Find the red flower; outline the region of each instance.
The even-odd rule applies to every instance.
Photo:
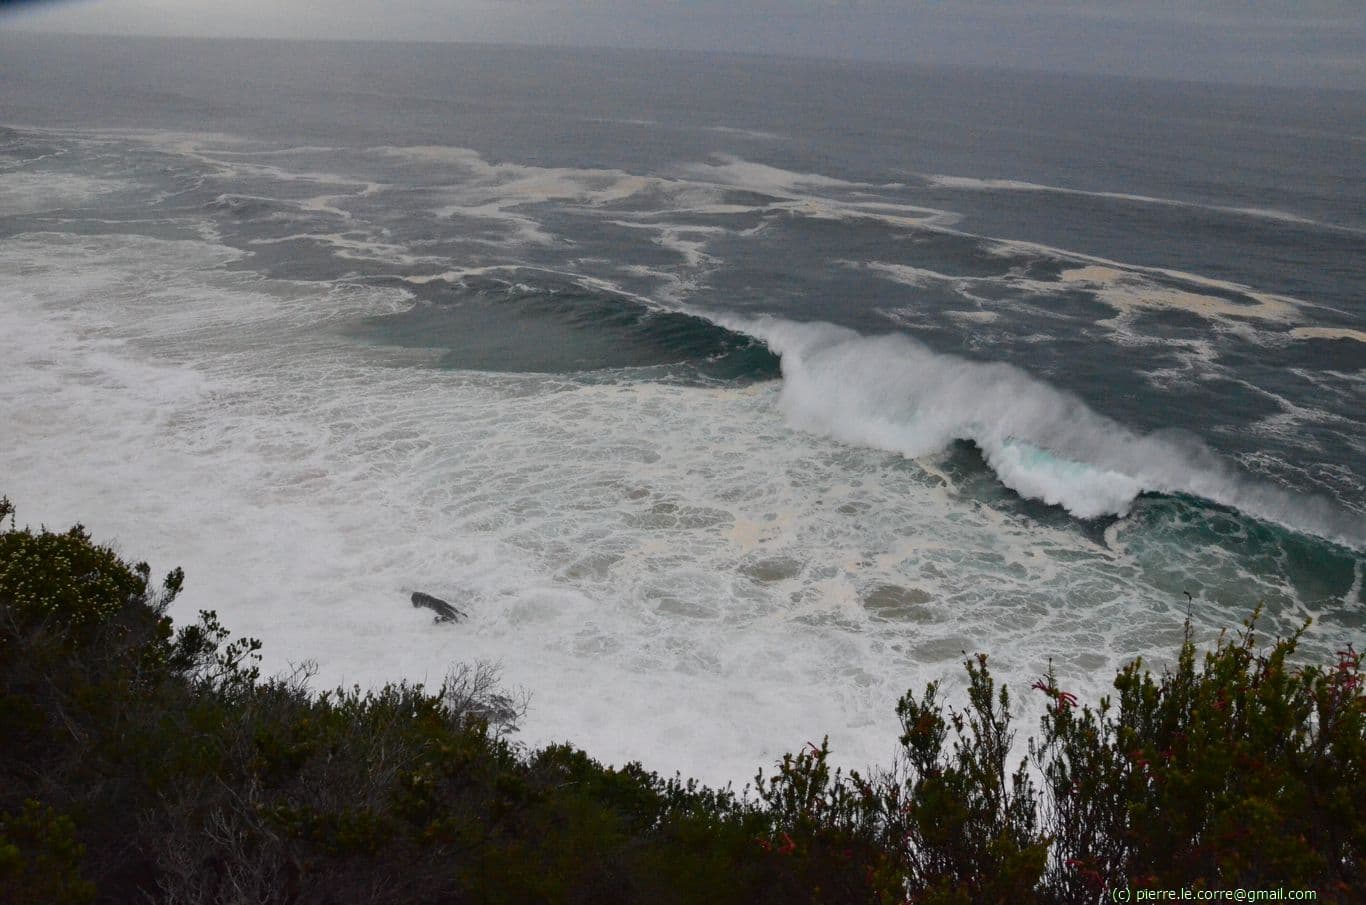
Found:
[[[1032,689],[1041,691],[1053,699],[1060,708],[1066,710],[1078,705],[1078,697],[1071,693],[1059,690],[1042,680],[1037,680],[1031,685]]]

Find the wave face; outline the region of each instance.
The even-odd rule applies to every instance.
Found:
[[[1193,435],[1173,430],[1141,435],[1092,410],[1081,400],[1005,363],[983,363],[938,353],[904,335],[867,336],[830,324],[802,324],[771,318],[755,320],[722,318],[721,322],[761,337],[781,355],[784,381],[780,404],[795,427],[916,458],[941,451],[956,439],[974,442],[1002,483],[1024,497],[1060,506],[1081,519],[1126,515],[1140,493],[1189,494],[1328,539],[1358,547],[1366,544],[1359,522],[1325,500],[1296,494],[1241,475]]]
[[[430,293],[406,311],[366,319],[358,333],[379,343],[440,351],[442,367],[509,373],[580,373],[631,369],[649,377],[746,383],[778,376],[778,359],[761,342],[695,315],[662,309],[614,291],[524,272],[519,279],[467,278]]]

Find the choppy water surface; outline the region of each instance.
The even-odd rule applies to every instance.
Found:
[[[451,661],[492,658],[533,695],[527,740],[573,739],[598,755],[725,782],[825,731],[846,763],[884,762],[894,740],[891,705],[905,688],[956,674],[962,651],[987,651],[1005,679],[1022,685],[1053,662],[1067,687],[1098,694],[1121,662],[1170,654],[1188,608],[1206,640],[1263,602],[1267,628],[1287,631],[1312,616],[1311,656],[1363,641],[1366,445],[1362,427],[1366,206],[1361,149],[1362,97],[935,70],[496,48],[62,40],[0,36],[0,180],[0,486],[32,521],[81,521],[134,554],[190,573],[179,613],[214,607],[234,629],[264,638],[271,668],[314,658],[326,683],[439,678]],[[471,621],[441,628],[406,602],[415,588],[460,601]]]

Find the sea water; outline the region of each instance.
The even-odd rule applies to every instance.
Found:
[[[57,38],[9,34],[0,36],[0,478],[25,521],[62,527],[78,519],[131,557],[188,572],[176,618],[213,608],[234,631],[264,639],[267,673],[314,660],[320,685],[440,680],[452,663],[491,659],[532,698],[520,737],[532,744],[569,739],[598,757],[726,783],[826,733],[841,764],[886,763],[894,750],[896,698],[932,679],[960,683],[963,654],[981,651],[1018,696],[1052,663],[1064,688],[1094,699],[1123,662],[1169,660],[1188,614],[1204,644],[1263,605],[1263,628],[1284,633],[1314,619],[1302,649],[1312,659],[1366,639],[1366,439],[1362,427],[1366,358],[1366,98],[1358,94],[736,57],[466,46]],[[470,619],[440,626],[407,599],[417,589],[456,602]]]

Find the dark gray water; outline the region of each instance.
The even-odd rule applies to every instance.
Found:
[[[77,517],[182,561],[217,607],[291,658],[318,657],[332,676],[374,680],[439,671],[451,657],[500,656],[548,705],[538,732],[598,742],[594,750],[727,777],[808,726],[873,757],[894,696],[916,677],[936,677],[966,648],[990,650],[1013,675],[1030,675],[1052,656],[1084,686],[1126,658],[1171,644],[1191,593],[1198,627],[1214,633],[1264,601],[1271,629],[1319,620],[1314,650],[1362,639],[1366,450],[1361,414],[1366,375],[1366,96],[1351,94],[699,55],[456,46],[0,37],[0,349],[10,366],[0,410],[11,429],[0,457],[0,487],[48,521]],[[457,643],[390,602],[415,587],[467,600],[477,616]],[[651,700],[676,695],[670,715]]]

